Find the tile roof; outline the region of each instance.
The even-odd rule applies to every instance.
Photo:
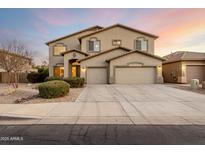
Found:
[[[106,62],[113,61],[111,60],[117,59],[121,57],[129,55],[129,54],[138,53],[148,56],[158,59],[164,61],[165,59],[159,56],[158,56],[144,52],[136,50],[134,51],[132,51],[119,56],[106,60]]]
[[[62,37],[49,41],[44,44],[49,45],[51,43],[55,42],[59,40],[61,40],[65,38],[73,36],[86,31],[96,28],[102,29],[103,27],[96,25],[91,27],[90,27],[76,32]]]
[[[87,56],[90,55],[77,49],[73,49],[66,51],[60,54],[64,56],[66,54],[73,52],[77,52],[81,54],[83,54]]]
[[[188,60],[205,60],[205,53],[200,52],[196,52],[182,51],[179,51],[172,53],[163,57],[164,58],[167,60],[162,63],[170,63],[179,61]]]
[[[110,49],[99,53],[91,56],[86,57],[82,59],[78,60],[79,62],[87,60],[101,55],[112,51],[118,49],[122,49],[126,51],[130,51],[132,50],[124,47],[116,47],[111,49]]]
[[[89,34],[81,36],[82,37],[79,37],[80,40],[85,37],[90,36],[94,34],[99,33],[105,31],[114,27],[118,27],[116,26],[120,27],[125,28],[129,30],[137,32],[142,34],[147,35],[154,38],[158,38],[158,36],[150,33],[139,30],[131,27],[128,27],[128,26],[117,23],[117,24],[112,25],[108,27],[106,27],[102,29]]]

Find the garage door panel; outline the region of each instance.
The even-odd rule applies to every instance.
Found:
[[[106,84],[107,82],[107,69],[105,68],[88,68],[87,71],[87,83],[90,84]]]
[[[126,68],[116,68],[115,71],[115,83],[120,84],[142,84],[155,83],[156,69],[153,67],[128,67]]]
[[[195,65],[197,66],[192,65],[191,67],[191,65],[186,67],[187,73],[186,71],[187,78],[187,82],[190,83],[191,79],[199,79],[200,82],[204,80],[205,80],[205,66],[199,66]]]

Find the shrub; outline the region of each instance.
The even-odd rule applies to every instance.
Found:
[[[39,72],[34,72],[28,73],[27,78],[29,82],[33,83],[37,83],[44,82],[45,78],[47,78],[49,75],[48,69],[46,68],[42,68],[37,71]]]
[[[39,73],[35,72],[30,72],[32,73],[28,73],[27,78],[28,81],[32,83],[38,83],[39,81]]]
[[[68,78],[64,78],[63,80],[68,83],[69,83],[70,87],[73,88],[79,88],[84,86],[84,80],[85,82],[84,78],[76,77],[70,77]]]
[[[69,91],[70,85],[64,81],[52,80],[54,81],[48,81],[40,84],[38,87],[40,97],[45,98],[54,98],[61,97],[67,95],[67,94]]]
[[[61,77],[46,77],[45,80],[46,81],[59,80],[63,80],[63,78]]]

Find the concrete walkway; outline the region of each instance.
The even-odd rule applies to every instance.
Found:
[[[139,124],[137,125],[144,124],[177,125],[196,124],[205,125],[205,95],[194,93],[173,88],[166,85],[148,84],[150,85],[87,85],[86,87],[75,102],[54,103],[40,104],[0,104],[0,124],[52,124]],[[11,117],[15,117],[17,118],[12,120]]]

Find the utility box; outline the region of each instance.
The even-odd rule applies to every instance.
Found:
[[[205,89],[205,81],[202,81],[202,89]]]
[[[193,90],[197,90],[199,87],[199,80],[197,79],[192,79],[191,82],[191,89]]]

